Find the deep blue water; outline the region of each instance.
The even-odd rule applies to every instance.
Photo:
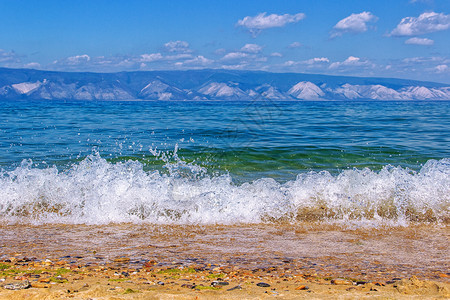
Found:
[[[194,161],[215,170],[226,171],[245,177],[269,177],[288,179],[305,170],[328,170],[332,172],[355,167],[360,168],[367,167],[378,169],[388,164],[407,167],[416,170],[429,159],[450,158],[450,102],[331,102],[153,102],[70,102],[48,101],[0,101],[0,166],[5,169],[15,168],[23,159],[32,159],[35,164],[44,163],[62,168],[97,151],[105,158],[119,160],[132,158],[145,162],[147,166],[158,165],[148,148],[172,152],[178,144],[178,155],[188,161]]]

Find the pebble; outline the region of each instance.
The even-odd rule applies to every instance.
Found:
[[[239,285],[236,286],[232,288],[228,289],[227,290],[227,291],[240,290],[242,290],[242,287]]]
[[[294,289],[297,290],[308,290],[309,288],[310,287],[303,285],[301,285],[296,288]]]
[[[22,276],[15,276],[14,279],[17,280],[26,280],[26,277]]]
[[[270,287],[270,284],[262,282],[261,282],[257,284],[257,286],[262,287]]]
[[[211,286],[215,287],[218,286],[224,286],[229,285],[229,283],[225,281],[213,281],[212,283],[211,281]]]
[[[192,289],[193,289],[197,286],[194,284],[183,284],[180,286],[185,288]]]
[[[158,281],[157,284],[160,285],[164,285],[164,282],[160,281]]]
[[[31,286],[30,282],[27,280],[24,281],[16,283],[13,283],[7,284],[3,286],[5,289],[14,290],[18,290],[30,288]]]
[[[333,279],[331,282],[332,284],[337,285],[353,285],[353,282],[349,280],[343,279]]]

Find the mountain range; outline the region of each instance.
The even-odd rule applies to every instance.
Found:
[[[377,78],[321,75],[297,73],[274,73],[259,71],[218,70],[156,71],[107,73],[41,71],[30,69],[16,69],[0,68],[0,99],[83,100],[244,100],[431,100],[450,100],[450,85],[439,83],[389,78]]]

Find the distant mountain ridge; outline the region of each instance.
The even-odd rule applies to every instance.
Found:
[[[258,71],[213,70],[159,71],[105,73],[40,71],[29,69],[16,69],[0,68],[0,99],[97,100],[132,100],[136,99],[149,100],[334,100],[450,100],[450,86],[439,83],[400,79],[338,76],[295,73],[273,73]]]

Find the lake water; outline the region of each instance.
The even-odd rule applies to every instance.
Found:
[[[365,102],[335,101],[307,102],[280,101],[230,102],[165,102],[159,101],[99,102],[19,101],[0,101],[0,219],[8,223],[58,223],[99,224],[124,222],[158,224],[221,224],[283,222],[293,223],[301,221],[329,220],[334,222],[366,224],[407,224],[411,222],[447,222],[449,217],[450,185],[450,102],[403,102],[385,101]]]

